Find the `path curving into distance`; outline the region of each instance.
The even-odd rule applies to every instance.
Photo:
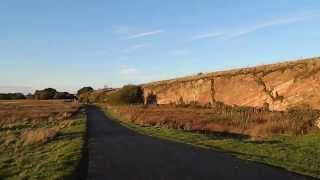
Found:
[[[88,124],[88,168],[87,179],[93,180],[176,180],[200,180],[204,179],[217,180],[238,180],[242,179],[251,180],[292,180],[311,179],[311,178],[299,175],[277,168],[253,162],[238,159],[227,154],[210,150],[199,148],[189,145],[160,139],[139,134],[109,119],[99,108],[92,106],[87,106]]]

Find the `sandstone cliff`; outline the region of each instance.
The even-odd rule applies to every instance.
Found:
[[[144,92],[145,104],[151,97],[157,104],[184,103],[188,104],[192,103],[207,104],[215,102],[222,102],[229,105],[246,106],[260,107],[267,106],[272,110],[284,110],[293,106],[309,106],[316,109],[320,109],[320,58],[314,58],[297,61],[259,66],[250,68],[246,68],[227,71],[223,71],[169,80],[150,83],[141,86]]]

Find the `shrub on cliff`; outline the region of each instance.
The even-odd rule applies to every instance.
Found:
[[[111,105],[120,105],[137,104],[142,104],[143,102],[143,92],[140,86],[132,85],[127,85],[122,88],[108,95],[107,99],[107,103]]]

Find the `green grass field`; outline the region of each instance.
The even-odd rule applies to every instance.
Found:
[[[320,178],[320,130],[315,129],[306,135],[300,136],[274,136],[274,137],[262,140],[254,140],[247,138],[225,136],[221,134],[202,134],[187,132],[179,130],[152,126],[140,126],[127,122],[119,120],[121,118],[113,116],[107,111],[108,116],[113,117],[114,120],[131,129],[142,134],[159,138],[188,144],[199,147],[206,148],[229,153],[238,158],[255,161],[279,167],[302,174]]]
[[[66,179],[77,179],[80,175],[78,171],[79,166],[82,159],[86,133],[86,119],[84,112],[80,111],[76,104],[73,108],[71,104],[65,103],[61,101],[19,101],[15,102],[5,102],[1,104],[0,139],[0,179]]]
[[[77,119],[72,119],[70,125],[62,130],[57,137],[43,144],[36,144],[24,145],[18,140],[5,146],[3,145],[0,146],[0,177],[6,179],[54,179],[71,178],[74,174],[76,168],[82,156],[82,147],[84,143],[85,121],[82,117]],[[18,132],[24,129],[17,129]],[[46,124],[46,126],[53,126]],[[23,148],[19,147],[23,145]]]

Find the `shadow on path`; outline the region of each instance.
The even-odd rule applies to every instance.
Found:
[[[266,165],[256,163],[238,159],[224,153],[198,148],[188,145],[155,138],[139,134],[111,120],[98,108],[93,106],[87,107],[88,123],[88,149],[89,153],[88,172],[88,179],[123,180],[193,180],[212,179],[210,180],[235,179],[284,180],[293,180],[308,179],[308,177],[301,176],[278,168],[274,168]]]

